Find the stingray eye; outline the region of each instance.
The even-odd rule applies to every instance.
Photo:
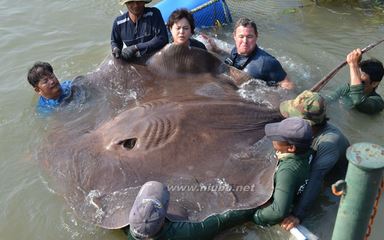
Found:
[[[120,145],[124,147],[125,149],[129,150],[133,149],[137,141],[137,138],[129,138],[131,139],[126,139],[119,142],[118,141],[118,145]]]

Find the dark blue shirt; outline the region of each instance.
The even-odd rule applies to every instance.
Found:
[[[39,99],[36,108],[38,113],[41,114],[48,114],[54,111],[64,100],[70,96],[71,96],[71,91],[72,81],[68,80],[61,83],[60,84],[62,89],[62,93],[58,99],[48,99],[42,96],[41,95]]]
[[[123,49],[123,42],[127,46],[136,45],[139,50],[141,56],[148,54],[152,54],[156,51],[160,49],[168,43],[168,37],[167,32],[164,21],[160,12],[157,8],[145,7],[143,14],[135,24],[129,17],[128,11],[122,15],[117,17],[114,21],[111,36],[111,45],[112,49],[116,47]]]
[[[268,85],[275,85],[279,82],[285,79],[287,75],[278,60],[274,57],[256,46],[255,50],[248,56],[238,55],[236,47],[232,49],[230,59],[232,62],[233,66],[248,73],[251,76],[256,79],[260,79],[266,81]]]

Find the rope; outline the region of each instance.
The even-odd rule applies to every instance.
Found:
[[[373,207],[373,211],[370,218],[367,230],[367,232],[364,239],[367,240],[369,237],[371,233],[373,224],[374,224],[374,220],[377,213],[379,202],[381,196],[384,189],[384,177],[381,182],[381,184],[379,188],[378,194],[375,200],[374,206]]]

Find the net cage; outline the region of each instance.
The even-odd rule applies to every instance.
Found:
[[[241,17],[246,17],[250,19],[255,19],[261,16],[264,16],[283,13],[293,11],[298,8],[303,8],[303,1],[299,0],[212,0],[203,2],[198,6],[192,9],[191,10],[195,19],[197,27],[207,27],[230,24],[234,21]]]
[[[222,25],[232,23],[232,17],[226,1],[222,0],[212,0],[204,3],[190,10],[193,14],[195,21],[196,26],[201,27],[206,27]]]

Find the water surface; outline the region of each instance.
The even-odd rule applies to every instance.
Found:
[[[96,69],[110,51],[109,42],[112,23],[119,10],[126,10],[115,1],[103,1],[97,0],[92,2],[67,0],[60,1],[34,0],[30,1],[10,0],[0,0],[0,51],[2,55],[0,62],[0,150],[1,154],[0,169],[0,239],[124,239],[124,235],[119,231],[110,231],[101,229],[78,220],[61,197],[56,195],[49,185],[49,180],[42,173],[37,163],[36,150],[42,140],[46,122],[38,119],[33,111],[37,98],[33,90],[26,80],[26,72],[36,60],[48,61],[53,65],[57,76],[62,80],[69,79]],[[312,1],[274,1],[245,0],[241,1],[228,1],[235,19],[241,16],[248,16],[255,20],[259,28],[259,45],[274,55],[280,60],[290,76],[297,84],[297,92],[311,87],[344,59],[347,53],[354,48],[363,47],[379,39],[384,37],[384,20],[382,11],[368,8],[362,4],[354,6],[343,4],[320,6],[315,6]],[[384,145],[383,113],[376,116],[367,116],[353,111],[349,111],[339,104],[334,104],[327,110],[332,122],[343,130],[352,143],[366,141]],[[336,208],[336,200],[325,191],[313,212],[305,224],[324,239],[330,239]],[[221,235],[221,239],[269,239],[284,238],[285,234],[280,228],[266,229],[247,224]],[[384,232],[380,228],[384,223],[382,200],[371,239],[380,239]],[[348,70],[344,69],[327,85],[326,90],[331,90],[348,80]],[[232,44],[231,27],[227,26],[220,30],[205,30]],[[365,57],[375,57],[384,62],[384,44],[367,53]],[[384,86],[379,86],[378,92],[384,96]]]

